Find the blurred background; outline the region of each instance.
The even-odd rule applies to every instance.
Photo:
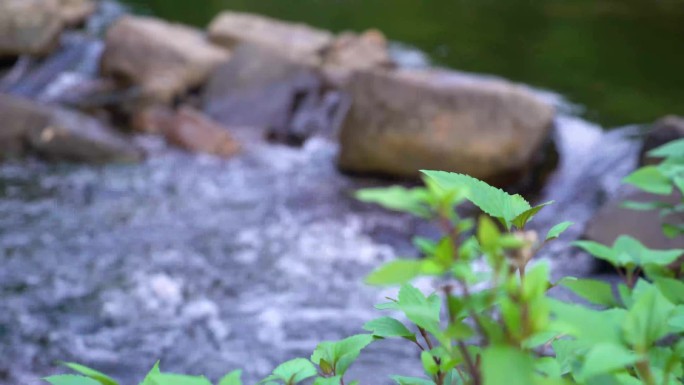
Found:
[[[309,355],[318,342],[359,333],[361,324],[375,316],[373,305],[394,292],[365,286],[364,277],[377,266],[396,257],[420,257],[411,242],[412,235],[435,237],[436,226],[356,201],[354,194],[359,188],[420,184],[418,169],[430,168],[467,173],[538,202],[556,201],[535,219],[534,230],[544,231],[564,219],[576,225],[539,257],[550,262],[554,275],[598,276],[609,279],[590,259],[567,246],[580,237],[610,244],[619,233],[631,234],[651,248],[682,247],[681,241],[663,238],[657,213],[625,211],[620,201],[651,199],[623,186],[621,178],[647,162],[644,151],[684,135],[684,2],[677,0],[195,0],[0,0],[0,358],[0,384],[38,384],[40,378],[59,371],[58,360],[82,362],[128,383],[136,383],[158,359],[165,371],[206,375],[214,381],[232,369],[243,368],[247,382],[257,382],[285,359]],[[400,369],[404,375],[420,374],[414,350],[398,341],[373,346],[350,375],[368,383]],[[419,282],[428,291],[434,283]]]

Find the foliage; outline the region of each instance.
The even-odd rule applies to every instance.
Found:
[[[684,138],[669,143],[648,152],[649,157],[663,159],[656,165],[650,165],[639,168],[625,178],[624,182],[634,186],[647,193],[664,196],[668,196],[674,193],[679,194],[679,202],[673,204],[659,200],[648,202],[637,202],[629,201],[624,203],[625,207],[637,210],[659,210],[661,217],[665,218],[681,214],[684,210]],[[671,221],[663,221],[662,230],[669,237],[674,238],[684,234],[684,223],[671,223]]]
[[[684,285],[673,262],[683,254],[684,250],[652,250],[630,237],[622,236],[611,247],[591,242],[577,242],[576,246],[615,266],[624,281],[615,287],[601,281],[568,277],[552,284],[549,266],[543,262],[532,263],[534,255],[545,245],[561,236],[572,224],[565,221],[551,228],[543,240],[525,227],[546,204],[533,207],[519,195],[511,195],[468,176],[442,172],[426,171],[425,187],[362,190],[357,195],[361,200],[434,221],[444,233],[440,239],[416,238],[414,242],[421,253],[421,259],[399,259],[380,267],[367,278],[370,284],[400,286],[396,297],[376,307],[387,314],[366,323],[363,328],[369,333],[319,344],[309,359],[296,358],[280,365],[260,383],[294,385],[309,380],[315,385],[344,385],[349,368],[369,344],[391,338],[406,340],[417,349],[425,376],[418,378],[396,375],[391,378],[399,385],[665,385],[683,384],[684,371]],[[48,377],[46,381],[58,385],[119,385],[116,381],[96,371],[74,364],[66,364],[83,376],[68,375]],[[156,365],[140,385],[206,385],[206,378],[162,373]],[[560,301],[549,296],[548,291],[557,286],[565,287],[587,301],[588,305]],[[476,221],[459,217],[454,207],[466,201],[471,202],[485,213]],[[426,294],[409,283],[418,276],[441,277],[435,291]],[[218,385],[241,385],[240,372],[236,371],[223,378]],[[639,185],[645,176],[637,174],[627,181]],[[661,180],[646,174],[647,183]],[[675,175],[658,169],[667,178]],[[677,179],[667,179],[679,188]]]

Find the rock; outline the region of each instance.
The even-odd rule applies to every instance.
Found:
[[[317,72],[304,63],[293,60],[273,52],[270,48],[254,44],[242,44],[234,50],[231,60],[217,69],[206,84],[203,95],[203,109],[210,116],[223,124],[230,126],[248,126],[266,129],[286,125],[292,113],[292,107],[298,95],[302,95],[321,88],[322,82]]]
[[[585,227],[584,238],[610,246],[622,234],[632,236],[649,248],[660,249],[684,248],[684,237],[669,239],[663,235],[661,228],[663,221],[658,210],[644,211],[631,210],[620,206],[625,201],[649,202],[658,201],[672,204],[679,203],[681,198],[677,193],[668,197],[664,197],[630,189],[622,191],[618,196],[607,203],[595,213]],[[665,217],[666,221],[672,220]]]
[[[97,4],[92,0],[59,0],[60,5],[59,10],[62,19],[65,24],[71,26],[78,25],[84,22],[88,17],[94,13],[97,8]]]
[[[348,88],[353,101],[350,113],[344,123],[340,135],[340,154],[338,163],[341,170],[356,173],[371,173],[402,177],[416,177],[419,169],[433,169],[460,172],[500,185],[515,181],[532,168],[532,161],[548,139],[554,116],[554,108],[540,100],[528,90],[502,80],[485,78],[443,70],[406,70],[387,72],[360,71],[353,75]]]
[[[34,152],[49,159],[96,163],[119,161],[127,162],[141,160],[142,154],[136,147],[110,127],[95,119],[74,111],[40,105],[30,101],[7,95],[0,95],[0,114],[3,118],[3,124],[0,128],[0,138],[3,142],[0,151],[9,151],[10,156],[22,155],[27,151]]]
[[[645,136],[640,154],[640,166],[658,163],[660,159],[648,157],[646,153],[671,141],[684,138],[684,117],[682,117],[671,115],[672,116],[667,116],[655,122]]]
[[[108,30],[106,37],[106,45],[101,64],[101,70],[104,75],[113,77],[129,84],[141,86],[146,99],[168,103],[174,98],[203,83],[217,66],[229,58],[229,53],[224,49],[209,43],[200,31],[183,25],[169,23],[153,18],[133,16],[124,16]]]
[[[253,43],[258,44],[284,55],[311,63],[316,63],[320,61],[319,55],[333,42],[333,36],[330,32],[313,28],[304,24],[292,23],[277,20],[263,16],[237,12],[225,11],[217,16],[210,24],[208,28],[208,35],[213,42],[229,49],[233,49],[242,43]]]
[[[59,0],[1,0],[0,5],[0,57],[26,55],[46,55],[57,46],[59,36],[63,28],[63,22],[59,16]]]
[[[207,153],[223,157],[231,157],[235,155],[239,152],[240,148],[236,141],[231,136],[227,129],[217,123],[210,120],[197,110],[187,107],[181,107],[176,115],[170,121],[170,125],[164,129],[167,139],[170,143],[187,150],[193,152]]]
[[[323,71],[329,81],[333,84],[338,85],[342,85],[348,81],[352,73],[357,70],[367,70],[387,68],[394,68],[396,65],[390,56],[387,41],[384,35],[379,30],[369,30],[360,35],[348,32],[340,34],[326,51],[323,60]]]
[[[134,131],[147,134],[163,134],[167,126],[170,126],[175,116],[175,112],[170,107],[163,105],[149,105],[139,109],[132,114],[131,121],[131,127]]]

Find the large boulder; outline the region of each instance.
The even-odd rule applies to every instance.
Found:
[[[189,107],[181,107],[176,114],[170,121],[168,126],[165,131],[166,137],[171,144],[192,152],[206,153],[226,158],[234,156],[239,152],[240,148],[238,144],[232,137],[226,128],[208,118],[198,111]]]
[[[193,88],[202,84],[216,67],[229,58],[229,51],[209,43],[202,32],[186,26],[166,22],[153,18],[134,16],[125,16],[117,21],[108,31],[106,37],[106,46],[101,63],[102,74],[121,80],[126,84],[140,86],[146,99],[163,102],[169,102]]]
[[[73,111],[41,105],[27,100],[0,94],[0,115],[4,119],[0,129],[0,158],[19,156],[29,151],[50,159],[97,163],[118,161],[127,162],[140,160],[143,154],[126,139],[109,126],[89,116]]]
[[[217,16],[210,24],[208,28],[208,35],[212,41],[227,48],[232,49],[243,43],[252,43],[262,45],[287,56],[312,63],[320,62],[319,55],[333,42],[333,36],[330,32],[314,28],[303,24],[285,22],[263,16],[239,12],[225,11]]]
[[[678,193],[667,196],[654,195],[625,188],[618,196],[607,203],[595,213],[585,227],[584,238],[610,246],[620,235],[628,235],[634,237],[649,248],[662,249],[684,248],[684,236],[673,239],[666,237],[661,230],[661,224],[676,220],[678,218],[661,218],[659,210],[641,211],[621,207],[625,201],[646,202],[658,201],[670,204],[676,204],[681,201],[681,197]]]
[[[77,25],[81,23],[96,11],[97,5],[94,0],[59,0],[60,5],[59,12],[64,23],[68,25]]]
[[[672,141],[684,138],[684,117],[672,115],[663,118],[654,123],[646,134],[643,143],[640,154],[640,165],[654,164],[660,161],[659,159],[648,157],[647,153],[652,150],[665,144]]]
[[[486,78],[443,70],[399,70],[388,72],[361,71],[354,74],[348,86],[353,104],[340,133],[339,167],[344,171],[355,173],[371,173],[402,177],[416,177],[420,169],[435,169],[465,173],[496,184],[506,184],[527,173],[541,148],[547,142],[554,117],[554,108],[524,88],[502,80]]]
[[[24,55],[45,55],[55,48],[64,25],[63,20],[59,17],[60,0],[1,0],[0,5],[0,57]]]

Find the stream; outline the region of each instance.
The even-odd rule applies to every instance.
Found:
[[[372,306],[394,292],[365,286],[362,279],[375,267],[398,256],[415,255],[410,243],[411,234],[433,234],[432,226],[355,201],[351,194],[360,187],[386,185],[383,181],[343,176],[335,168],[336,143],[325,136],[313,137],[301,149],[270,144],[252,135],[237,134],[246,152],[231,160],[182,153],[149,136],[136,139],[151,155],[141,164],[95,166],[43,163],[37,160],[11,161],[0,166],[0,385],[39,384],[39,378],[57,372],[57,360],[76,361],[97,368],[128,384],[136,384],[159,358],[163,370],[206,375],[214,381],[232,369],[242,368],[248,384],[257,381],[270,372],[278,362],[300,356],[308,357],[317,343],[362,332],[360,325],[378,315]],[[539,197],[539,201],[556,200],[556,204],[544,210],[535,221],[538,230],[545,231],[558,221],[569,220],[577,223],[563,240],[546,248],[540,258],[550,261],[554,275],[592,275],[592,261],[568,251],[568,241],[581,235],[582,226],[597,207],[615,192],[621,178],[634,168],[639,146],[636,126],[608,131],[583,119],[562,96],[540,89],[538,93],[558,106],[555,135],[561,162]],[[382,341],[363,353],[348,377],[372,384],[392,373],[419,375],[418,353],[410,343]],[[64,77],[39,77],[41,84],[18,84],[13,87],[47,98],[59,98]],[[89,77],[98,55],[97,42],[77,42],[86,54],[65,56],[79,59],[70,72]],[[419,65],[423,58],[418,51],[398,49],[394,53],[408,65]],[[431,282],[420,282],[428,290]]]

